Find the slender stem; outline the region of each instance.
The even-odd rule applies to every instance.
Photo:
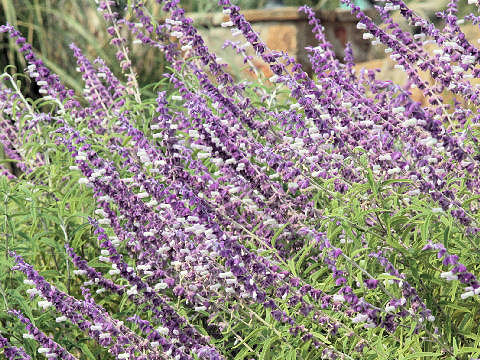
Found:
[[[67,293],[70,294],[70,285],[71,279],[70,266],[69,261],[67,256],[66,255],[65,259],[67,271],[67,283],[66,285],[67,289]],[[70,246],[70,242],[69,239],[63,219],[61,219],[61,221],[60,228],[61,228],[64,235],[65,242],[67,246]]]

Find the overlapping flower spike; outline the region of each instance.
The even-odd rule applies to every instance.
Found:
[[[201,346],[205,346],[209,343],[205,338],[201,336],[189,325],[183,325],[186,320],[177,315],[175,311],[168,305],[166,300],[156,294],[153,289],[140,279],[137,275],[133,273],[133,269],[118,256],[115,248],[108,238],[105,234],[104,230],[93,223],[99,235],[99,239],[109,256],[108,262],[115,264],[115,269],[119,271],[122,276],[130,282],[132,288],[127,290],[127,294],[133,294],[142,291],[145,298],[154,305],[150,308],[164,325],[171,327],[172,336],[176,338],[188,348],[192,348],[193,351],[197,351]],[[128,196],[129,190],[123,183],[118,182],[115,190],[106,183],[97,188],[101,184],[98,178],[93,178],[92,183],[95,188],[102,191],[104,195],[108,195],[115,201],[121,204],[121,197],[131,199],[132,203],[137,206],[129,209],[130,213],[146,214],[146,207],[138,197],[137,200],[132,192]],[[81,168],[85,171],[85,174],[92,174],[92,170],[87,168],[86,160],[80,159],[76,160],[83,163]],[[89,156],[90,160],[97,163],[97,166],[102,163],[100,159],[94,160],[95,156],[93,152],[89,150]],[[107,219],[107,223],[118,229],[119,225],[116,219]],[[115,169],[110,166],[107,176]],[[87,147],[81,146],[82,150],[85,151]],[[101,256],[102,259],[107,260],[106,256]],[[118,177],[114,177],[114,181],[118,181]],[[73,152],[73,143],[70,143]],[[161,310],[156,308],[162,306]],[[140,248],[138,244],[137,252]]]
[[[403,166],[397,167],[392,167],[392,169],[388,171],[388,173],[389,175],[391,170],[393,175],[396,169],[397,171],[402,169],[401,168],[405,166],[404,164]],[[441,206],[444,206],[448,205],[448,202],[447,201],[445,205],[445,198],[444,197],[441,199],[444,203],[444,205]],[[433,180],[434,187],[437,185],[435,179],[433,179],[434,181]],[[433,198],[436,200],[439,200],[439,197],[437,196]],[[392,128],[386,128],[389,130]],[[363,26],[365,26],[364,23]],[[403,105],[402,108],[404,108]],[[412,168],[412,166],[409,167]],[[360,24],[362,24],[361,22]],[[395,110],[394,108],[393,110]],[[376,124],[375,126],[377,126]],[[376,164],[375,166],[377,166]],[[403,162],[403,159],[402,160]]]
[[[39,295],[44,299],[38,302],[39,306],[46,309],[52,306],[62,315],[56,318],[56,321],[66,321],[67,319],[78,326],[81,330],[85,331],[102,346],[109,349],[109,352],[115,355],[129,353],[133,356],[137,352],[141,352],[147,349],[151,352],[152,358],[161,358],[157,350],[148,344],[142,344],[141,339],[121,322],[115,320],[102,308],[94,302],[86,289],[82,292],[85,297],[85,301],[80,301],[60,291],[50,284],[17,254],[11,251],[10,256],[15,257],[16,265],[11,269],[23,272],[27,277],[27,283],[36,286],[29,292],[31,296]],[[20,320],[26,324],[30,321],[17,311],[14,313]],[[46,341],[42,345],[46,346],[49,341],[41,336],[37,341]]]
[[[103,14],[104,19],[113,24],[107,30],[112,37],[111,43],[116,46],[118,50],[116,55],[123,72],[126,73],[127,79],[127,84],[126,91],[130,94],[134,95],[136,102],[141,103],[141,97],[138,83],[135,72],[132,67],[132,63],[130,59],[130,51],[126,43],[126,39],[121,36],[120,29],[119,14],[112,11],[112,7],[116,2],[109,0],[101,0],[98,8]]]
[[[24,324],[26,329],[29,333],[25,333],[23,337],[32,339],[36,341],[40,346],[37,351],[48,359],[57,359],[57,358],[69,360],[77,360],[77,358],[71,354],[64,348],[48,336],[41,331],[26,317],[18,310],[10,310],[9,313],[15,316]]]
[[[33,113],[28,128],[47,126],[59,149],[67,148],[75,164],[69,168],[82,174],[78,182],[92,189],[97,209],[88,218],[101,246],[99,260],[112,266],[107,271],[95,269],[68,244],[65,249],[76,267],[73,274],[84,279],[83,302],[57,290],[17,256],[15,269],[27,274],[26,284],[36,285],[27,293],[42,296],[39,307],[55,306],[58,321],[69,320],[119,359],[221,359],[227,356],[213,346],[213,340],[196,329],[198,318],[222,319],[226,316],[252,327],[264,326],[299,355],[289,342],[320,348],[326,358],[361,356],[371,330],[386,329],[395,343],[398,328],[417,323],[413,331],[422,332],[442,351],[452,353],[431,322],[436,319],[420,294],[397,268],[397,254],[370,248],[366,234],[376,237],[382,249],[389,244],[382,238],[398,236],[383,227],[382,220],[370,217],[351,234],[331,235],[330,227],[341,228],[348,221],[347,216],[317,209],[318,193],[334,201],[347,201],[351,189],[367,189],[372,181],[399,180],[383,193],[388,196],[397,192],[414,197],[429,196],[434,202],[431,211],[442,216],[452,215],[458,228],[472,235],[478,230],[474,212],[465,205],[465,191],[460,186],[448,186],[448,182],[467,176],[465,187],[478,195],[478,157],[475,144],[463,131],[467,122],[479,122],[472,110],[447,107],[441,91],[449,90],[478,106],[478,90],[467,81],[480,75],[474,66],[479,52],[463,37],[456,20],[457,2],[452,0],[443,14],[447,27],[438,31],[432,24],[417,17],[398,0],[377,9],[386,28],[378,26],[348,0],[360,22],[357,26],[372,43],[385,44],[397,68],[405,70],[410,80],[406,88],[376,79],[373,71],[354,73],[352,49],[346,48],[345,65],[337,60],[312,9],[302,6],[320,44],[308,49],[316,80],[310,79],[288,54],[269,50],[238,10],[227,0],[219,1],[230,20],[221,25],[244,37],[274,73],[271,92],[247,83],[236,84],[216,55],[211,53],[177,1],[160,2],[167,13],[164,23],[157,24],[142,2],[132,2],[133,17],[123,19],[112,11],[112,1],[100,1],[99,9],[113,26],[108,27],[128,82],[125,88],[100,58],[93,65],[75,45],[71,46],[85,82],[86,107],[67,99],[70,93],[35,57],[30,47],[10,25],[0,29],[16,38],[31,63],[28,71],[38,82],[41,93],[65,103],[71,118]],[[164,75],[173,90],[159,92],[156,99],[143,100],[121,31],[128,27],[138,43],[160,49],[175,71]],[[19,136],[29,133],[10,117],[17,94],[0,86],[0,94],[7,120],[0,116],[1,140],[12,160],[24,161]],[[461,301],[478,294],[480,285],[473,274],[441,245],[430,243],[423,250],[436,249],[445,266],[454,266],[439,276],[466,284]],[[94,301],[110,293],[127,297],[140,312],[124,319],[138,328],[139,335],[118,322]],[[299,253],[324,271],[319,275],[330,279],[322,284],[294,266]],[[391,20],[390,11],[398,8],[411,24],[422,28],[420,36],[411,36]],[[408,97],[412,84],[423,90],[431,104],[425,108]],[[385,207],[383,200],[366,192],[359,199],[376,211]],[[345,353],[347,347],[338,345],[340,337],[356,341],[359,354]],[[431,55],[423,48],[426,37],[433,37],[442,50]],[[376,265],[355,259],[358,249],[378,261]],[[277,89],[289,89],[291,99],[284,104],[277,99]],[[269,325],[253,308],[263,308],[273,320]],[[419,70],[428,70],[436,83],[423,81]],[[259,105],[249,100],[249,91],[255,91],[263,103]],[[244,45],[230,43],[249,62]],[[234,332],[236,340],[248,347],[247,341]],[[386,272],[380,275],[367,269],[380,268]],[[129,96],[135,99],[135,111],[130,108]],[[55,113],[62,116],[64,109],[59,103]],[[108,141],[94,137],[108,132]],[[141,125],[136,114],[146,121]]]
[[[137,229],[137,231],[141,231],[143,229]]]
[[[447,281],[458,280],[462,283],[469,286],[464,288],[465,292],[461,296],[462,300],[472,296],[480,294],[480,283],[474,274],[473,274],[467,270],[466,266],[459,262],[458,256],[449,254],[443,244],[430,242],[421,250],[433,250],[437,251],[437,258],[442,259],[443,257],[442,263],[444,266],[448,266],[452,265],[454,267],[449,271],[440,273],[440,277],[446,279]]]
[[[19,97],[14,91],[6,86],[2,81],[0,84],[0,99],[1,103],[0,114],[0,142],[2,145],[3,150],[6,156],[10,159],[16,161],[15,163],[18,168],[24,172],[28,172],[29,170],[28,165],[24,163],[21,152],[23,151],[19,138],[20,130],[17,125],[20,118],[25,115],[26,111],[20,106],[16,106],[15,109],[16,119],[12,119],[14,112],[13,105]],[[2,167],[6,173],[9,173],[8,177],[15,177],[8,170]]]
[[[3,353],[7,360],[30,360],[33,358],[27,354],[23,348],[19,347],[12,346],[6,338],[1,335],[0,336],[0,349],[3,349]]]
[[[140,230],[142,229],[137,229]]]
[[[473,150],[470,146],[463,148],[459,144],[463,143],[463,139],[441,130],[441,123],[438,119],[438,114],[432,112],[423,120],[417,120],[417,124],[422,126],[426,130],[431,133],[431,138],[425,138],[425,145],[432,144],[438,140],[442,142],[447,152],[452,158],[457,160],[454,167],[458,167],[459,171],[463,171],[468,168],[468,171],[478,172],[478,167],[474,166],[476,161],[473,158]],[[442,180],[437,184],[437,180],[434,175],[432,180],[419,187],[423,190],[426,189],[438,188],[436,192],[431,192],[432,197],[435,201],[439,201],[444,210],[453,205],[458,208],[458,203],[449,199],[453,196],[439,191],[443,186]],[[371,29],[377,29],[376,32],[380,31],[366,16],[362,14],[358,8],[354,8],[355,13],[358,13],[361,18],[362,23],[368,24]],[[464,223],[471,221],[460,208],[451,211],[458,219]],[[391,39],[387,40],[382,37],[380,40],[387,43],[390,48],[396,48],[395,41]],[[435,169],[428,165],[427,177],[432,177],[435,173]],[[473,183],[470,179],[467,185],[473,189]],[[414,174],[417,180],[423,173]],[[462,160],[468,157],[470,161]],[[432,61],[425,61],[431,65]],[[422,84],[419,88],[426,88]],[[397,39],[403,39],[399,35]],[[439,109],[441,114],[443,110]],[[431,90],[431,94],[435,93]]]
[[[48,68],[44,66],[43,62],[39,59],[37,57],[33,51],[31,45],[27,43],[25,38],[20,35],[22,34],[11,25],[0,25],[0,33],[8,32],[11,38],[15,38],[17,45],[21,46],[20,50],[29,64],[28,73],[32,78],[34,78],[40,88],[39,93],[47,96],[58,97],[61,102],[66,101],[65,108],[69,109],[80,105],[77,101],[72,98],[74,94],[74,90],[67,90],[64,85],[60,81],[58,75],[52,74]]]
[[[98,58],[93,62],[99,66],[96,76],[99,78],[103,78],[106,86],[108,86],[107,90],[110,92],[110,96],[114,102],[115,109],[120,109],[125,102],[124,96],[126,95],[126,89],[125,87],[112,72],[105,63],[103,59]]]
[[[125,291],[125,286],[120,286],[116,284],[111,280],[104,277],[102,273],[99,272],[92,267],[88,266],[88,262],[75,253],[73,249],[67,245],[65,245],[66,250],[68,254],[71,258],[73,263],[77,268],[77,270],[74,270],[74,274],[79,276],[84,275],[91,279],[98,286],[102,288],[117,294],[122,295]]]
[[[315,157],[314,155],[313,157],[309,157],[312,159],[316,158]],[[317,170],[315,169],[311,169],[315,172],[318,172],[314,170]],[[322,173],[326,173],[323,171],[319,172]],[[258,149],[256,151],[258,154]],[[350,175],[352,173],[350,170]],[[198,72],[195,73],[198,74]],[[205,79],[205,77],[202,78]],[[236,113],[233,114],[236,115]],[[294,185],[294,183],[291,184]],[[250,125],[252,124],[247,124]],[[197,74],[197,76],[198,76],[198,75]],[[208,81],[207,80],[207,82],[208,82]],[[211,89],[211,86],[210,87]],[[222,101],[221,100],[221,102],[222,102]],[[262,132],[261,131],[261,133],[262,133]],[[296,133],[295,132],[295,134],[296,134]],[[313,151],[313,150],[312,149],[312,151]],[[327,170],[327,172],[328,172],[328,171]],[[299,198],[299,200],[300,200],[300,199]]]
[[[105,87],[98,76],[98,74],[91,63],[83,54],[79,48],[73,43],[70,46],[78,63],[78,71],[82,73],[82,77],[85,83],[85,90],[83,96],[89,102],[90,106],[85,116],[93,117],[89,126],[100,130],[106,126],[105,122],[108,120],[107,109],[113,104],[113,99],[111,94]]]

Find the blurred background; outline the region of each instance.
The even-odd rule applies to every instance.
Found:
[[[105,22],[98,11],[94,0],[0,0],[0,24],[9,23],[17,27],[34,47],[37,53],[48,66],[61,77],[65,84],[80,93],[82,88],[81,75],[75,71],[76,63],[68,44],[74,42],[92,60],[97,57],[102,57],[115,73],[119,74],[118,62],[115,58],[115,48],[109,44],[110,38],[106,32]],[[282,24],[281,9],[287,9],[291,12],[296,12],[295,7],[306,4],[321,12],[328,14],[347,13],[338,0],[236,0],[235,3],[250,13],[254,20],[261,18],[264,23],[268,23],[268,16],[272,10],[279,14],[275,19],[275,32]],[[153,78],[158,79],[159,75],[167,70],[165,62],[157,50],[131,44],[132,56],[140,84],[145,85]],[[26,64],[15,43],[4,34],[0,34],[0,70],[4,70],[7,65],[15,65],[7,70],[11,73],[24,70]],[[216,0],[182,0],[181,4],[187,11],[199,14],[198,18],[204,19],[220,10]],[[409,1],[409,5],[420,15],[435,20],[435,12],[445,8],[449,0],[425,0],[423,1]],[[294,56],[301,56],[299,47],[310,44],[302,38],[307,36],[303,30],[299,31],[300,21],[291,21],[288,26],[298,28],[294,35],[295,39],[286,44],[278,45],[280,50],[292,51]],[[371,52],[371,47],[360,45],[355,54],[361,62],[375,60],[376,62],[365,65],[368,67],[385,65],[383,50]],[[337,38],[340,47],[352,39],[340,31],[338,36],[336,22],[341,17],[329,16],[326,22],[322,21],[328,31],[332,32],[333,42]],[[160,7],[153,1],[149,1],[149,8],[158,19],[161,15]],[[202,35],[210,28],[219,27],[215,22],[201,21]],[[463,16],[473,10],[471,6],[466,5],[466,1],[460,1],[459,9]],[[372,7],[370,0],[356,0],[357,4],[365,9]],[[116,11],[122,12],[128,0],[117,0]],[[28,96],[37,97],[36,89],[33,85],[26,89]],[[471,36],[478,36],[478,27],[471,25]],[[361,32],[345,28],[356,36],[362,36]],[[128,42],[134,40],[126,32]],[[336,26],[333,30],[328,28],[332,26]],[[292,45],[296,49],[288,49]]]

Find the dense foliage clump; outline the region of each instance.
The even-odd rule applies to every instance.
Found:
[[[479,50],[466,39],[459,26],[464,21],[480,23],[476,14],[458,19],[456,0],[437,16],[444,21],[441,29],[416,15],[400,0],[382,3],[376,8],[383,25],[378,25],[347,0],[365,40],[383,48],[409,77],[406,86],[376,79],[375,71],[355,71],[350,47],[343,62],[336,59],[311,8],[300,8],[311,24],[319,45],[308,49],[314,74],[310,77],[290,55],[269,49],[230,0],[218,1],[228,19],[222,25],[247,42],[227,42],[259,77],[254,81],[235,80],[229,73],[228,65],[210,51],[176,0],[163,2],[164,20],[153,19],[146,4],[131,0],[120,16],[111,0],[99,2],[125,81],[118,78],[101,58],[90,61],[74,43],[70,47],[84,81],[83,94],[75,94],[39,59],[23,36],[10,23],[0,27],[0,31],[15,41],[28,64],[24,76],[3,74],[0,86],[0,137],[7,159],[0,164],[1,287],[0,346],[6,359],[357,359],[470,359],[480,356],[479,306],[480,284],[475,275],[479,267],[479,173],[478,122],[479,90],[474,81],[480,77]],[[170,71],[146,87],[139,87],[127,44],[122,34],[129,31],[140,45],[157,49],[170,64]],[[42,97],[34,101],[23,96],[24,77],[36,83]],[[267,80],[254,66],[247,46],[270,67],[272,75]],[[416,29],[414,36],[400,28],[390,16],[397,11]],[[414,87],[422,92],[427,106],[411,99]]]

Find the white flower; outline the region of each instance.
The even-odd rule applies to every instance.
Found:
[[[462,58],[462,62],[465,64],[474,64],[476,60],[476,57],[471,55],[463,55]]]
[[[73,273],[75,275],[86,275],[87,273],[87,271],[85,270],[74,270]]]
[[[461,294],[461,298],[463,299],[467,299],[469,297],[474,296],[474,291],[468,291],[466,292]]]
[[[150,196],[148,192],[140,192],[142,193],[138,193],[137,196],[138,198],[142,199],[147,197]]]
[[[156,329],[159,334],[163,336],[164,336],[168,335],[169,331],[170,330],[166,327],[159,327]]]
[[[104,216],[102,217],[107,217],[108,214],[102,209],[97,209],[93,212],[97,215]]]
[[[219,274],[220,279],[221,278],[225,278],[223,279],[227,278],[232,277],[234,276],[232,272],[230,271],[226,272],[224,272]]]
[[[343,295],[339,294],[335,294],[333,297],[333,301],[336,302],[341,302],[345,301],[345,299]]]
[[[137,287],[136,285],[135,285],[130,288],[130,289],[126,291],[127,295],[136,295],[138,294]]]
[[[390,305],[388,306],[386,306],[385,311],[387,312],[391,312],[395,311],[395,307]]]
[[[173,37],[180,38],[184,35],[182,32],[178,31],[174,31],[169,34]]]
[[[122,354],[118,354],[117,358],[120,359],[127,359],[131,356],[127,353],[120,353]]]
[[[368,320],[368,315],[362,314],[358,314],[356,317],[352,318],[352,322],[355,323],[357,323],[364,322]]]
[[[51,350],[50,349],[45,347],[41,347],[37,349],[38,353],[42,354],[43,353],[47,353]]]
[[[296,191],[299,187],[297,183],[293,182],[289,182],[288,185],[288,189],[294,191]]]
[[[21,336],[25,339],[34,339],[34,336],[33,335],[28,333],[25,333]]]
[[[420,34],[414,34],[414,39],[418,40],[422,40],[423,41],[426,37],[427,36],[423,33],[418,33]]]
[[[210,153],[200,152],[197,154],[197,157],[199,160],[208,159],[208,158],[212,156],[211,155]]]
[[[146,203],[147,206],[153,207],[157,205],[158,205],[158,204],[157,200],[153,199]]]
[[[235,194],[239,192],[240,192],[241,188],[242,187],[237,186],[239,187],[234,187],[228,190],[228,193],[231,194]]]
[[[79,184],[85,184],[83,185],[89,184],[89,179],[87,178],[80,178],[78,181]]]
[[[98,222],[100,225],[110,225],[111,223],[110,219],[106,218],[104,219],[99,219]]]
[[[154,288],[156,291],[165,289],[169,286],[166,283],[162,282],[158,283],[154,286]]]
[[[236,159],[232,158],[227,159],[224,163],[225,165],[229,165],[234,164],[237,162]]]
[[[395,168],[390,169],[386,172],[390,175],[398,173],[402,172],[401,171],[399,167],[395,167]]]
[[[374,38],[374,36],[370,33],[363,33],[363,38],[364,40],[368,40]]]
[[[34,286],[35,284],[36,283],[32,280],[29,279],[25,279],[24,278],[23,283],[27,285]]]
[[[217,283],[216,284],[210,285],[209,289],[213,291],[217,291],[221,288],[221,284]]]
[[[179,101],[183,100],[183,97],[178,95],[172,95],[171,99],[174,100]]]
[[[137,268],[139,270],[146,271],[144,270],[148,270],[152,267],[151,266],[150,264],[147,264],[143,265],[138,265]]]
[[[46,301],[40,301],[38,302],[38,306],[39,306],[45,310],[46,309],[53,305],[52,304],[50,301],[44,300]]]
[[[221,27],[232,27],[234,25],[232,21],[229,21],[221,23]]]
[[[415,126],[417,123],[417,119],[413,118],[406,120],[403,122],[403,126],[407,127],[411,126]]]
[[[449,272],[442,272],[440,275],[441,278],[445,278],[447,281],[458,280],[458,276],[457,275],[452,273],[452,271],[447,271]]]

